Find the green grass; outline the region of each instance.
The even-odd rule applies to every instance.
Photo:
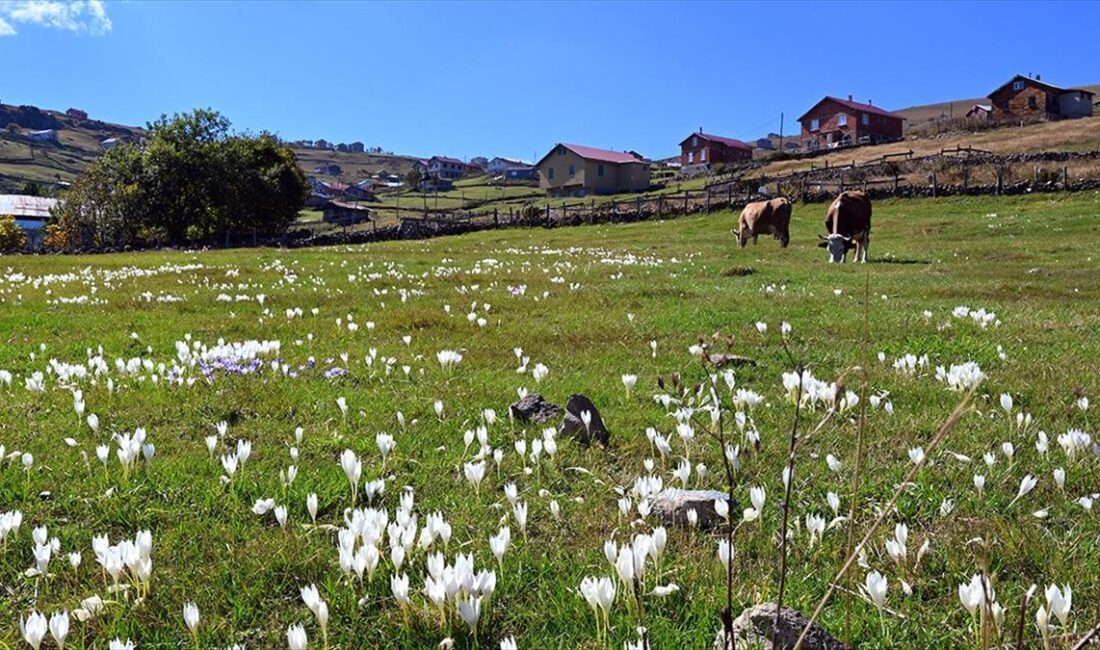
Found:
[[[91,623],[73,623],[68,647],[103,647],[114,636],[134,638],[140,648],[187,647],[181,605],[198,602],[203,646],[285,647],[286,626],[303,622],[316,648],[321,634],[297,590],[314,581],[329,604],[331,647],[432,648],[449,633],[461,648],[474,647],[460,621],[441,632],[423,593],[424,551],[414,550],[406,563],[413,603],[407,628],[390,592],[388,559],[367,586],[342,583],[333,529],[310,527],[304,497],[319,494],[319,523],[338,526],[352,499],[337,457],[348,447],[363,459],[363,480],[388,477],[384,504],[392,522],[402,488],[414,488],[419,519],[440,510],[454,529],[446,555],[472,553],[478,568],[495,568],[487,540],[507,518],[514,537],[479,627],[482,649],[513,633],[522,648],[618,648],[633,638],[637,619],[616,600],[609,644],[597,643],[592,617],[576,588],[585,575],[615,575],[602,553],[603,542],[650,530],[655,521],[633,526],[617,515],[615,486],[630,487],[654,452],[643,433],[649,426],[675,438],[674,420],[652,399],[658,378],[680,373],[689,385],[705,378],[686,348],[716,331],[733,337],[733,350],[760,363],[737,371],[737,383],[766,397],[751,415],[761,435],[760,449],[745,456],[736,493],[745,508],[750,484],[767,487],[764,517],[739,528],[735,542],[735,609],[776,597],[782,475],[792,411],[780,383],[788,365],[777,335],[781,320],[793,325],[792,348],[818,378],[829,380],[870,356],[871,387],[892,402],[895,414],[871,411],[857,531],[862,532],[910,466],[906,449],[926,444],[958,399],[925,369],[910,378],[890,368],[895,356],[928,354],[933,366],[976,360],[989,377],[944,448],[974,458],[969,465],[937,452],[867,549],[867,562],[890,580],[884,620],[862,598],[851,599],[852,635],[862,648],[973,647],[973,632],[956,590],[986,563],[1013,629],[1021,596],[1030,584],[1068,583],[1075,591],[1069,627],[1082,634],[1100,617],[1100,524],[1072,500],[1097,490],[1098,459],[1088,451],[1068,460],[1055,439],[1071,427],[1092,431],[1097,417],[1074,408],[1078,392],[1098,401],[1100,194],[1075,194],[876,203],[871,265],[829,265],[816,243],[825,206],[796,205],[791,247],[780,250],[771,238],[738,251],[731,213],[617,226],[493,231],[442,239],[295,251],[269,249],[0,259],[0,367],[15,374],[12,388],[0,387],[0,445],[35,455],[28,473],[17,458],[0,466],[0,511],[21,509],[24,526],[0,554],[0,645],[20,647],[18,619],[30,611],[72,610],[87,595],[109,596],[91,551],[91,536],[107,532],[113,542],[148,528],[154,539],[151,592],[142,603],[115,603]],[[795,476],[787,605],[811,611],[842,559],[847,527],[827,530],[819,547],[807,549],[805,515],[830,515],[825,493],[838,492],[843,513],[850,503],[856,422],[844,416],[801,444]],[[682,588],[668,599],[647,598],[646,621],[655,648],[709,648],[726,595],[713,534],[671,529],[660,580]],[[505,414],[521,386],[561,404],[576,391],[591,396],[613,433],[607,451],[560,439],[557,455],[526,476],[513,441],[537,436],[542,427],[512,425]],[[291,379],[271,371],[180,386],[146,377],[176,363],[175,341],[279,340],[282,358],[300,375]],[[24,378],[52,359],[81,364],[102,346],[107,373],[79,381],[88,410],[101,418],[96,434],[73,412],[73,396],[50,374],[42,395],[24,389]],[[478,495],[463,478],[463,431],[475,427],[485,407],[497,411],[489,444],[507,451],[499,476],[491,467]],[[95,459],[94,446],[143,426],[157,454],[125,481],[113,449],[107,470]],[[219,454],[242,438],[253,442],[252,456],[227,488],[202,442],[223,419],[231,424]],[[42,524],[61,541],[46,581],[23,576],[33,564],[31,530]],[[718,444],[700,430],[690,458],[711,468],[701,487],[721,488]],[[887,558],[883,543],[897,521],[909,524],[909,560],[904,570]],[[527,539],[520,535],[501,487],[514,480],[530,510]],[[1037,420],[1031,432],[1019,433],[997,406],[1002,391]],[[304,428],[297,482],[284,492],[279,484],[297,425]],[[995,311],[1002,325],[985,329],[950,315],[958,304]],[[250,511],[263,496],[288,505],[288,529]],[[516,371],[515,346],[551,371],[541,384]],[[841,592],[823,614],[823,624],[840,636],[847,596]],[[122,376],[114,360],[140,357],[153,361],[153,370]],[[383,430],[394,434],[398,446],[384,466],[374,439]],[[465,357],[451,374],[441,371],[435,354],[459,348]],[[323,370],[347,352],[348,376],[325,380]],[[684,446],[677,438],[672,459],[656,464],[667,485]],[[1010,506],[1023,475],[1039,477],[1037,489]],[[1033,618],[1041,592],[1026,614],[1029,646],[1040,647]],[[1052,438],[1045,457],[1035,451],[1035,428]],[[1050,474],[1059,465],[1066,469],[1065,493],[1056,488]],[[629,400],[620,381],[623,372],[639,375]],[[265,301],[218,302],[218,295],[265,296]],[[79,571],[69,569],[65,555],[76,550],[84,555]],[[827,453],[846,464],[839,476],[825,466]],[[983,496],[971,487],[974,472],[988,476]],[[472,307],[488,321],[483,329],[466,320]],[[913,558],[926,538],[931,545],[917,570]],[[336,323],[350,316],[361,326],[354,334]],[[103,304],[55,304],[82,295]],[[1006,440],[1016,444],[1013,461],[999,451]],[[938,512],[945,497],[957,504],[948,517]],[[436,398],[446,404],[443,422],[431,410]],[[561,522],[548,512],[551,498],[561,504]],[[980,460],[987,450],[999,457],[991,469]],[[396,358],[391,375],[381,370],[384,357]],[[363,360],[374,347],[379,357],[369,368]],[[823,414],[803,413],[809,427]],[[870,340],[861,335],[866,308]],[[335,404],[346,397],[346,419]]]

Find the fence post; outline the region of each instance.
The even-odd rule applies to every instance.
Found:
[[[1001,195],[1003,188],[1003,168],[999,167],[997,169],[997,176],[996,195]]]
[[[642,201],[640,196],[636,200],[636,218],[640,221],[642,217],[641,206]]]
[[[499,227],[499,221],[498,208],[494,208],[493,219],[494,223],[494,227]]]
[[[937,197],[938,193],[938,180],[936,172],[932,172],[932,194],[933,198]]]
[[[895,196],[898,194],[899,186],[899,174],[896,172],[894,176],[893,193]]]
[[[1062,173],[1062,189],[1064,190],[1068,189],[1068,167],[1063,166]]]
[[[551,214],[551,208],[549,202],[546,205],[546,212],[545,216],[546,224],[548,225],[550,224]]]
[[[805,204],[806,198],[806,191],[805,186],[806,180],[804,175],[800,180],[800,201]]]
[[[842,172],[839,177],[839,192],[842,193],[845,191],[845,176]]]
[[[706,200],[705,211],[708,215],[711,210],[711,191],[708,186],[706,190]]]
[[[689,195],[688,190],[684,190],[684,208],[683,212],[685,215],[688,214],[688,201]]]
[[[661,219],[663,215],[663,196],[658,196],[658,219]]]
[[[1040,179],[1041,169],[1039,165],[1035,165],[1034,177],[1034,181],[1037,185]]]
[[[732,210],[732,184],[727,184],[727,207]]]

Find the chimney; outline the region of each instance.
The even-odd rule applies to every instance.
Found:
[[[1040,79],[1041,81],[1041,74],[1037,73],[1036,72],[1035,80],[1039,81]]]
[[[848,101],[852,101],[853,99],[853,95],[849,94],[848,97]]]
[[[870,99],[867,100],[868,105],[873,105],[873,101]]]
[[[701,134],[703,133],[703,128],[701,125],[698,132]]]

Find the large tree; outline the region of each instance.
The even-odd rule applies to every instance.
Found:
[[[163,117],[148,126],[148,135],[142,144],[115,146],[80,177],[64,198],[57,215],[73,246],[104,246],[129,244],[137,240],[167,241],[174,244],[225,237],[230,234],[272,234],[284,231],[302,208],[309,188],[291,150],[271,135],[233,134],[228,120],[214,110],[200,109],[187,113]]]

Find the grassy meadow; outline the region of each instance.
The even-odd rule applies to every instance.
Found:
[[[679,393],[670,378],[677,372],[689,387],[708,378],[688,347],[718,332],[759,365],[735,368],[735,390],[718,377],[723,419],[742,452],[735,485],[734,612],[777,597],[784,466],[795,408],[782,379],[792,368],[780,339],[785,321],[790,352],[826,385],[852,366],[869,363],[863,485],[852,494],[858,407],[848,408],[799,444],[792,489],[785,604],[810,614],[844,558],[849,526],[862,535],[912,466],[910,450],[925,446],[962,396],[937,379],[936,367],[975,361],[986,376],[964,416],[902,495],[853,568],[852,592],[837,591],[820,621],[842,639],[847,609],[859,648],[978,647],[973,619],[960,602],[959,586],[986,570],[1005,620],[989,624],[990,646],[1014,640],[1021,599],[1032,583],[1039,586],[1025,613],[1028,647],[1044,647],[1035,616],[1048,585],[1069,585],[1074,595],[1066,620],[1050,614],[1049,647],[1067,647],[1100,619],[1100,523],[1090,501],[1100,489],[1100,457],[1073,429],[1093,434],[1100,397],[1100,193],[1019,197],[891,201],[876,204],[869,265],[829,265],[817,246],[825,205],[796,205],[789,249],[767,238],[738,251],[732,213],[623,225],[496,231],[430,240],[290,251],[272,249],[0,258],[0,372],[0,483],[0,515],[21,512],[21,529],[8,531],[0,549],[0,647],[25,647],[19,621],[32,613],[70,612],[69,648],[106,648],[115,637],[141,648],[287,648],[287,626],[303,625],[311,647],[322,648],[322,627],[299,593],[313,583],[327,605],[330,648],[434,648],[448,636],[457,648],[494,648],[513,635],[518,648],[622,648],[644,624],[652,648],[710,648],[727,594],[716,531],[667,526],[667,546],[642,579],[643,609],[631,601],[603,547],[609,539],[622,546],[662,525],[645,507],[637,478],[653,474],[670,488],[687,458],[689,488],[725,489],[720,446],[697,399]],[[508,408],[522,388],[562,406],[572,392],[590,396],[612,433],[609,448],[587,447],[559,434],[551,456],[544,427],[510,421]],[[439,552],[449,565],[468,553],[476,571],[495,571],[495,590],[483,594],[475,635],[457,610],[464,590],[438,610],[424,590],[430,554]],[[384,510],[388,521],[373,541],[381,557],[371,578],[343,571],[337,544],[352,508]],[[132,541],[141,530],[151,533],[152,549],[115,581],[97,561],[93,537]],[[577,590],[585,576],[609,577],[618,587],[605,632]],[[860,588],[873,570],[888,580],[881,611]],[[829,410],[828,398],[801,410],[802,431],[813,429]],[[340,460],[346,449],[362,463],[355,497]],[[488,541],[507,525],[512,542],[498,563]],[[768,494],[755,520],[742,521],[754,486]],[[181,614],[189,601],[201,612],[194,641]],[[830,523],[814,544],[806,524],[811,514]],[[402,606],[390,579],[408,575],[408,604]],[[760,394],[759,405],[734,404],[737,388]],[[122,445],[141,427],[153,449]],[[462,359],[449,370],[438,361],[440,351],[458,351]],[[697,412],[678,432],[677,402]],[[896,524],[909,529],[904,552],[897,554]],[[371,500],[363,486],[381,479],[385,491]],[[395,445],[384,458],[377,435],[391,434]],[[504,492],[513,482],[527,522]],[[668,444],[665,453],[646,436],[650,426]],[[480,463],[485,475],[477,489],[467,477]],[[99,612],[81,602],[94,595],[105,601]],[[315,523],[306,506],[311,493],[318,499]],[[854,498],[858,507],[854,523],[843,520]],[[1039,480],[1018,498],[1027,475]],[[638,378],[628,395],[621,375]]]

